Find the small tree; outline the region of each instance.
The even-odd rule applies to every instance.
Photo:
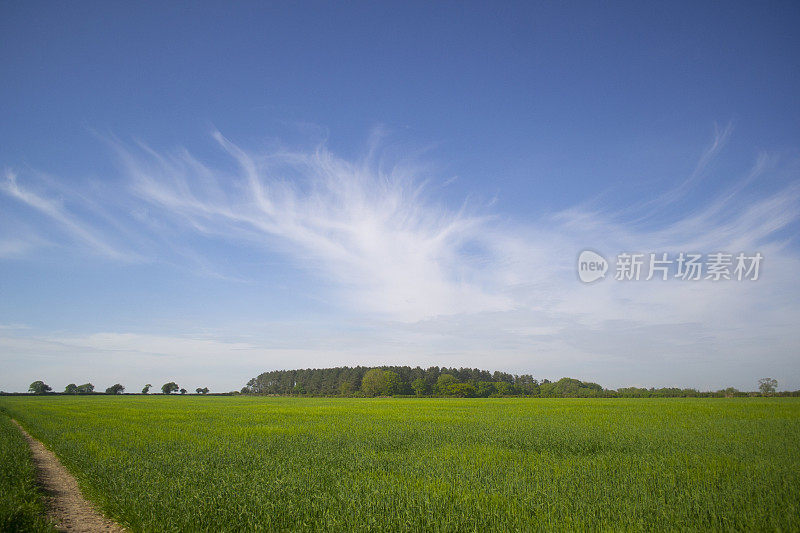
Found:
[[[340,383],[339,391],[341,396],[345,396],[346,397],[351,395],[352,394],[352,390],[353,388],[351,383],[347,381]]]
[[[495,385],[496,394],[499,396],[508,396],[513,394],[512,385],[506,382],[496,382]],[[542,382],[546,385],[550,382],[546,383]]]
[[[80,394],[89,394],[93,392],[95,387],[94,386],[94,385],[90,383],[86,383],[81,385],[77,387],[79,395]]]
[[[384,393],[388,395],[397,394],[401,392],[401,383],[400,378],[398,374],[392,371],[385,371],[384,374],[386,384],[386,388]]]
[[[121,384],[117,383],[106,389],[106,394],[113,394],[111,395],[121,394],[125,389],[125,387]]]
[[[759,389],[761,393],[765,396],[769,396],[775,393],[778,383],[776,379],[770,378],[763,378],[759,380]]]
[[[476,391],[474,387],[470,384],[466,383],[455,383],[447,386],[441,389],[440,393],[446,396],[457,397],[476,397]]]
[[[78,388],[76,384],[72,383],[69,383],[65,388],[64,392],[67,394],[78,394]]]
[[[421,378],[416,378],[412,383],[412,388],[417,396],[421,396],[425,395],[428,391],[427,384],[425,380]]]
[[[479,397],[488,397],[496,393],[495,382],[492,382],[481,381],[477,383],[476,390],[476,395]]]
[[[29,388],[29,392],[36,394],[44,394],[48,392],[52,391],[52,388],[41,380],[38,380],[30,384]]]
[[[206,387],[202,388],[197,387],[196,392],[198,394],[207,394],[209,391],[210,390]]]
[[[146,384],[142,390],[142,394],[148,394],[150,389],[153,386],[150,384]]]
[[[451,386],[459,382],[453,375],[449,374],[442,374],[437,378],[436,390],[437,394],[444,395],[449,394]]]
[[[168,382],[170,383],[165,383],[161,388],[163,394],[171,394],[171,393],[179,390],[179,386],[174,382]]]
[[[180,394],[182,394],[182,395],[187,393],[187,390],[185,388],[181,388],[180,390]]]
[[[732,387],[727,387],[727,388],[723,390],[723,392],[724,396],[729,398],[731,397],[735,397],[739,392],[736,388]]]
[[[385,372],[381,369],[372,369],[367,371],[362,379],[361,389],[366,396],[377,396],[386,393],[387,387],[387,381]]]

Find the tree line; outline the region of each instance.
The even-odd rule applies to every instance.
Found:
[[[99,392],[95,392],[95,386],[91,383],[79,385],[70,382],[65,388],[63,394],[71,394],[75,395],[82,394],[99,394]],[[44,394],[53,393],[53,389],[42,380],[37,380],[30,384],[28,392],[35,394]],[[177,383],[173,382],[168,382],[161,386],[162,394],[171,394],[174,392],[180,392],[180,394],[187,394],[187,390],[179,387]],[[115,395],[124,393],[126,387],[118,382],[105,390],[105,394]],[[210,391],[208,387],[199,387],[194,390],[198,394],[208,394]],[[152,384],[146,384],[142,389],[141,394],[149,394]]]
[[[387,396],[456,397],[598,397],[602,398],[623,397],[728,397],[762,395],[800,396],[800,391],[776,393],[777,381],[768,377],[759,381],[759,392],[744,392],[731,387],[717,391],[701,391],[691,388],[635,388],[607,389],[596,383],[566,377],[554,382],[544,379],[540,381],[529,374],[516,375],[504,372],[465,368],[392,366],[374,367],[345,367],[314,369],[276,370],[263,373],[251,379],[241,391],[245,394],[364,397]]]
[[[605,398],[726,397],[767,396],[800,396],[800,391],[777,392],[777,381],[771,378],[763,378],[758,382],[759,392],[740,391],[732,387],[715,391],[702,391],[692,388],[646,388],[628,387],[616,389],[607,389],[596,383],[566,377],[554,382],[544,379],[540,381],[529,374],[516,375],[504,372],[465,368],[392,366],[374,367],[357,366],[315,369],[277,370],[263,373],[249,381],[241,390],[229,394],[256,394],[260,395],[299,396],[375,397],[380,396],[455,397],[478,398],[482,397]],[[80,385],[70,383],[61,394],[100,394],[90,382]],[[52,387],[39,380],[30,384],[29,392],[35,394],[54,394]],[[173,381],[161,385],[161,393],[167,395],[177,392],[187,394],[187,390]],[[106,388],[105,394],[113,395],[122,394],[126,388],[118,383]],[[209,394],[208,387],[199,387],[194,390],[198,394]],[[149,394],[153,385],[146,383],[140,394]]]

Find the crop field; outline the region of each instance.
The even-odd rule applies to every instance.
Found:
[[[15,531],[38,532],[54,531],[45,519],[41,496],[35,482],[35,469],[31,459],[28,444],[8,416],[0,413],[0,531],[6,532]]]
[[[53,450],[78,478],[87,496],[110,516],[134,531],[370,530],[375,531],[602,530],[800,530],[800,400],[791,398],[697,399],[345,399],[245,397],[64,396],[58,397],[0,397],[0,407]]]

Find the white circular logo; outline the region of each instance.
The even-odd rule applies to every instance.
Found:
[[[578,257],[578,275],[581,281],[585,283],[590,283],[605,277],[608,267],[608,263],[606,259],[597,253],[590,250],[583,250]]]

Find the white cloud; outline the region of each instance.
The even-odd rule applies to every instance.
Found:
[[[7,170],[4,182],[0,183],[0,191],[48,217],[55,222],[57,227],[68,234],[88,245],[97,252],[110,258],[119,260],[127,258],[127,254],[119,250],[110,244],[91,228],[90,224],[83,223],[66,209],[61,201],[47,198],[19,184],[15,173]],[[9,244],[12,251],[22,251],[18,244],[16,248]],[[32,248],[32,243],[28,242],[25,250]]]
[[[9,238],[0,240],[0,258],[8,258],[24,256],[34,248],[33,244],[31,242],[18,239]]]
[[[372,161],[346,162],[321,147],[309,153],[248,154],[217,133],[218,142],[239,165],[239,175],[228,175],[208,167],[184,152],[170,157],[147,150],[148,158],[136,158],[128,152],[124,159],[137,195],[188,227],[202,233],[257,243],[287,253],[300,265],[334,282],[340,289],[340,296],[358,310],[410,322],[429,316],[460,312],[511,309],[515,300],[489,286],[486,262],[496,261],[483,247],[489,234],[487,217],[469,213],[466,208],[453,212],[428,200],[424,185],[403,166],[386,167]],[[477,254],[467,251],[474,246]]]
[[[773,373],[786,385],[800,387],[799,345],[800,291],[795,282],[800,266],[795,242],[787,242],[800,214],[800,183],[790,163],[765,153],[714,198],[693,199],[694,189],[711,170],[732,132],[729,126],[717,133],[689,178],[675,180],[678,186],[632,208],[580,206],[515,222],[496,215],[503,199],[493,205],[449,207],[438,199],[421,167],[383,160],[375,148],[363,160],[347,161],[320,147],[305,151],[247,151],[217,133],[215,137],[229,162],[209,164],[184,151],[167,153],[115,144],[129,188],[124,199],[108,203],[124,206],[131,219],[118,215],[119,226],[140,234],[138,255],[172,253],[173,243],[163,236],[172,232],[219,239],[248,249],[285,255],[308,274],[324,281],[340,306],[356,312],[369,325],[357,333],[337,334],[317,324],[293,324],[294,332],[277,331],[280,349],[263,342],[211,344],[208,340],[106,333],[61,342],[127,357],[191,356],[206,361],[223,352],[230,361],[257,361],[257,371],[275,367],[382,363],[461,364],[530,372],[551,377],[566,375],[589,378],[613,386],[635,383],[745,386],[761,373]],[[588,287],[578,282],[574,269],[578,252],[588,247],[610,256],[620,252],[760,252],[765,256],[762,277],[756,282],[619,282],[609,279]],[[73,236],[103,250],[91,225],[59,205],[18,186],[15,178],[7,177],[4,192],[60,222],[66,221]],[[210,272],[218,258],[188,247],[172,261],[188,260]],[[768,194],[765,182],[789,183]],[[330,317],[329,328],[341,323]]]

